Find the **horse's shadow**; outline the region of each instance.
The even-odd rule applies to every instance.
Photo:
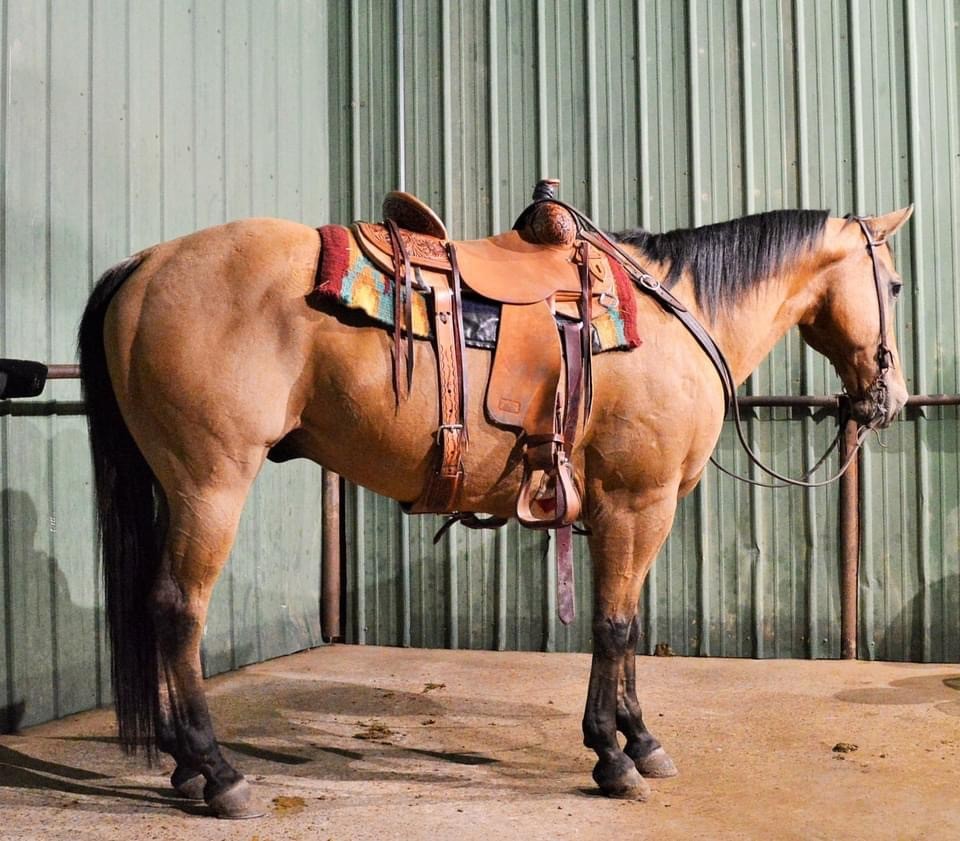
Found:
[[[165,807],[172,806],[187,814],[196,815],[206,814],[205,806],[180,799],[171,787],[133,786],[116,786],[105,783],[112,778],[105,774],[78,767],[37,758],[6,744],[0,744],[0,789],[12,789],[42,793],[55,792],[83,797],[108,798],[112,800],[131,801],[138,804],[161,804]],[[104,811],[102,800],[74,800],[70,808],[89,809],[100,812]]]
[[[65,644],[72,636],[103,627],[103,609],[78,604],[72,596],[69,577],[56,557],[43,550],[44,536],[39,527],[39,513],[29,492],[5,487],[0,494],[0,510],[5,531],[3,562],[3,603],[6,619],[2,636],[9,701],[0,708],[0,734],[17,734],[23,726],[54,716],[60,716],[103,703],[104,699],[98,668],[90,662],[90,647]],[[80,798],[71,807],[103,809],[101,797],[130,801],[172,805],[187,813],[203,813],[203,809],[186,801],[177,801],[171,788],[132,787],[127,791],[108,784],[110,775],[28,754],[20,743],[0,738],[0,791],[55,792]],[[99,799],[86,801],[85,796],[94,796]]]
[[[946,575],[917,593],[905,603],[902,609],[876,631],[875,650],[880,660],[904,659],[903,668],[908,669],[926,661],[954,661],[960,654],[956,649],[955,636],[951,633],[938,638],[938,626],[924,627],[924,603],[930,606],[930,615],[941,615],[942,623],[948,620],[943,615],[955,605],[960,588],[960,574]],[[834,696],[839,700],[853,703],[873,705],[899,705],[932,704],[934,709],[946,715],[960,716],[960,665],[948,667],[943,673],[915,675],[897,679],[884,686],[873,686],[841,691]],[[925,644],[930,645],[930,655],[925,657]]]
[[[223,722],[224,748],[243,757],[243,771],[266,775],[279,772],[291,776],[338,781],[387,781],[464,783],[463,771],[468,767],[489,767],[510,776],[522,775],[548,757],[559,762],[564,754],[553,751],[551,730],[563,715],[547,705],[459,696],[455,698],[426,693],[320,680],[295,687],[265,675],[244,689],[244,709],[241,731],[233,721]],[[504,727],[521,719],[534,724],[534,735],[508,754],[487,750],[478,728],[463,727],[463,720],[481,721]],[[225,698],[216,694],[210,698],[214,715]],[[490,726],[490,740],[506,731]]]
[[[94,588],[95,570],[85,541],[72,539],[69,529],[88,514],[79,508],[57,518],[54,507],[44,514],[43,523],[33,498],[29,491],[7,487],[0,491],[0,520],[3,530],[2,563],[0,587],[4,620],[0,633],[2,672],[6,685],[6,704],[0,707],[0,734],[16,733],[22,727],[103,705],[109,687],[103,673],[106,667],[97,640],[104,623],[103,609],[98,606]],[[59,449],[73,447],[80,435],[76,429],[61,432],[51,444]],[[48,440],[28,434],[23,437],[23,449],[45,453]],[[65,559],[44,550],[52,547],[67,555]],[[77,599],[71,591],[71,580],[79,595]]]

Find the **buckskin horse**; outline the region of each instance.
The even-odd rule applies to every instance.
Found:
[[[199,646],[212,590],[231,550],[245,498],[268,454],[308,458],[375,492],[408,503],[421,497],[435,470],[438,427],[447,426],[438,397],[435,343],[409,341],[406,377],[400,370],[400,336],[329,301],[311,299],[324,258],[316,229],[286,220],[251,219],[214,227],[146,249],[106,271],[91,294],[80,327],[79,346],[94,465],[120,742],[129,750],[169,753],[177,764],[170,781],[183,796],[205,800],[213,814],[234,819],[258,814],[250,786],[218,748],[204,693]],[[892,308],[901,284],[886,242],[910,217],[910,207],[879,217],[830,218],[826,212],[780,210],[695,229],[659,234],[638,230],[614,236],[615,246],[643,267],[621,301],[643,344],[630,350],[595,354],[591,360],[592,406],[567,454],[567,468],[581,499],[594,576],[593,656],[583,723],[584,743],[599,755],[592,775],[602,794],[643,799],[650,789],[644,778],[674,776],[674,762],[644,724],[636,691],[638,600],[647,572],[670,530],[678,501],[696,486],[721,432],[729,386],[677,312],[702,325],[729,364],[729,380],[741,384],[791,326],[832,362],[851,400],[853,414],[864,427],[887,426],[908,397],[893,333]],[[461,410],[470,445],[462,451],[456,510],[510,518],[527,474],[516,432],[491,421],[484,399],[492,364],[489,350],[464,349]],[[649,291],[672,292],[673,311]]]

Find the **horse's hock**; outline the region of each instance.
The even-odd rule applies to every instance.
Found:
[[[256,838],[411,839],[567,838],[852,839],[924,838],[933,841],[960,838],[960,680],[957,666],[872,663],[641,658],[646,708],[682,769],[680,778],[651,781],[652,795],[645,804],[596,797],[588,782],[590,756],[577,747],[587,655],[429,651],[333,646],[256,665],[210,681],[210,700],[228,755],[242,761],[268,817],[237,825],[199,819],[204,805],[177,798],[165,783],[172,764],[150,769],[116,751],[111,711],[87,713],[0,739],[0,839]]]

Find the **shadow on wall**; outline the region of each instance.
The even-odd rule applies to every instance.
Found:
[[[873,659],[882,660],[922,662],[960,662],[960,640],[955,631],[960,616],[960,573],[954,573],[937,580],[913,594],[898,613],[887,622],[876,626],[872,647]]]
[[[69,580],[57,558],[44,550],[46,533],[40,533],[37,507],[29,493],[20,490],[6,489],[0,492],[0,511],[5,532],[3,543],[3,591],[4,623],[0,633],[3,644],[0,672],[5,690],[0,707],[0,732],[13,733],[21,726],[55,718],[102,704],[108,692],[105,664],[101,645],[104,623],[103,608],[77,604],[71,596]],[[77,548],[76,575],[96,575],[90,559],[82,557],[83,541],[61,540],[62,545]]]

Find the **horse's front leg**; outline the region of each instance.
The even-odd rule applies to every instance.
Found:
[[[645,726],[636,692],[636,649],[639,636],[640,615],[634,617],[631,627],[630,637],[622,665],[617,708],[617,728],[626,738],[624,753],[633,760],[638,770],[644,777],[657,778],[664,778],[676,776],[678,772],[674,763],[658,741]]]
[[[594,571],[595,606],[593,625],[593,656],[589,688],[583,722],[584,744],[595,751],[599,757],[592,776],[603,793],[609,796],[645,799],[650,789],[641,775],[645,758],[654,755],[660,746],[643,725],[635,690],[634,654],[637,640],[637,608],[641,589],[647,573],[672,524],[676,506],[676,489],[638,496],[621,493],[622,498],[606,494],[592,503],[590,550]],[[630,754],[621,749],[617,737],[617,728],[624,729]]]

